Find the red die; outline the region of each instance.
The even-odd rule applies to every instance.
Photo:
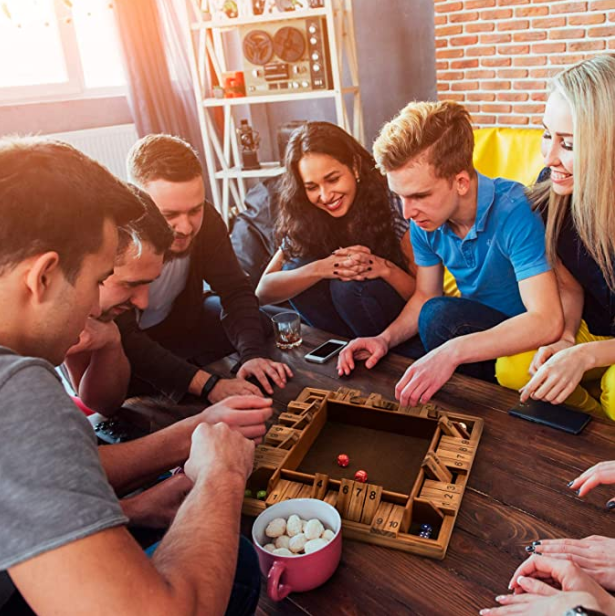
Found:
[[[349,456],[345,454],[339,454],[337,458],[337,462],[340,467],[344,467],[344,468],[348,466],[350,461]]]
[[[354,477],[355,481],[361,482],[362,483],[366,483],[368,478],[367,472],[363,470],[359,470],[355,473]]]

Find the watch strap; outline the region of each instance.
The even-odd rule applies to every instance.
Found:
[[[208,399],[210,393],[220,379],[221,377],[217,375],[213,374],[207,379],[201,391],[200,398]]]

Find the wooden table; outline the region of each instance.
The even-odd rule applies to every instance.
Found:
[[[494,605],[493,597],[505,592],[512,572],[525,557],[524,547],[537,538],[574,537],[601,534],[615,537],[615,512],[608,512],[604,506],[615,490],[607,487],[598,488],[585,499],[580,499],[567,488],[567,483],[585,469],[601,460],[615,459],[615,423],[594,419],[579,437],[510,417],[506,411],[518,401],[516,393],[473,379],[455,375],[433,400],[442,406],[456,408],[485,419],[485,427],[447,554],[442,562],[345,539],[341,564],[331,580],[319,589],[303,594],[295,594],[278,604],[271,601],[263,590],[258,614],[366,614],[411,614],[449,616],[475,615],[480,608]],[[274,397],[276,410],[280,411],[307,386],[335,390],[341,386],[379,393],[393,400],[395,384],[410,362],[403,357],[388,355],[372,371],[359,366],[350,377],[337,377],[334,360],[322,366],[305,362],[303,355],[329,337],[321,331],[304,327],[304,344],[296,350],[282,352],[272,347],[271,356],[290,365],[296,375],[284,390],[276,390]],[[221,374],[228,373],[233,362],[228,358],[213,365],[212,369]],[[159,415],[153,422],[164,421]]]

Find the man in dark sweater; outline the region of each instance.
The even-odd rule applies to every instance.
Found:
[[[260,389],[245,379],[254,377],[268,394],[274,393],[270,381],[282,388],[292,373],[289,366],[266,358],[264,327],[257,300],[231,246],[226,226],[215,208],[206,200],[201,166],[193,149],[181,139],[166,135],[150,135],[136,142],[128,156],[128,170],[133,182],[150,195],[174,232],[174,241],[166,256],[162,274],[150,287],[149,307],[138,316],[138,323],[128,317],[120,321],[124,348],[131,363],[134,384],[138,388],[138,381],[153,385],[177,401],[188,392],[214,402],[236,394],[260,394]],[[200,368],[208,363],[234,351],[238,352],[242,364],[235,379],[221,379]],[[137,330],[143,331],[170,352],[163,362],[152,360]],[[204,295],[202,287],[205,282],[213,292]]]

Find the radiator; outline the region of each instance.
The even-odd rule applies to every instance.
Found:
[[[138,138],[134,123],[121,125],[46,135],[48,137],[61,140],[69,143],[107,167],[110,171],[123,180],[127,179],[125,164],[127,153]]]

